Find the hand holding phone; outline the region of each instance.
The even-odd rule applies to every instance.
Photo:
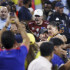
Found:
[[[67,58],[70,59],[70,48],[68,48],[67,51]]]
[[[14,12],[10,12],[10,16],[11,18],[15,17]]]

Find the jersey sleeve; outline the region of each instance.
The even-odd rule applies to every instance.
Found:
[[[20,49],[24,56],[26,57],[28,53],[28,50],[26,46],[25,45],[21,45],[23,46],[20,46]]]

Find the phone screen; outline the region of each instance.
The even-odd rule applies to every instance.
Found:
[[[70,48],[68,48],[67,51],[67,58],[70,59]]]
[[[13,17],[14,17],[14,12],[10,12],[10,16]]]

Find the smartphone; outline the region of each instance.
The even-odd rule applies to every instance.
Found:
[[[10,12],[10,16],[13,17],[14,17],[14,12]]]
[[[67,58],[70,59],[70,48],[67,48]]]

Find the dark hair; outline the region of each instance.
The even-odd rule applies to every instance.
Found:
[[[26,70],[27,70],[28,67],[31,61],[35,59],[37,53],[39,48],[38,49],[39,46],[35,43],[36,44],[32,44],[28,47],[30,47],[29,50],[29,51],[26,58],[27,64]]]
[[[68,0],[66,1],[69,9],[70,9],[70,0]]]
[[[51,4],[51,5],[53,4],[49,1],[45,1],[44,4]]]
[[[3,6],[7,6],[7,4],[8,3],[4,2],[0,5]]]
[[[54,47],[53,43],[49,42],[45,42],[41,44],[40,48],[41,56],[48,56],[53,52],[54,48]]]
[[[28,4],[28,2],[32,1],[30,0],[23,0],[23,4]]]
[[[51,21],[53,22],[51,22],[47,25],[52,25],[53,27],[57,27],[58,31],[60,30],[59,24],[61,23],[59,22]]]
[[[60,39],[58,38],[51,38],[50,41],[51,42],[55,45],[53,46],[59,46],[65,43]]]
[[[14,43],[15,43],[15,37],[13,32],[11,31],[4,31],[2,34],[1,39],[2,45],[7,49],[11,49],[12,48]]]

